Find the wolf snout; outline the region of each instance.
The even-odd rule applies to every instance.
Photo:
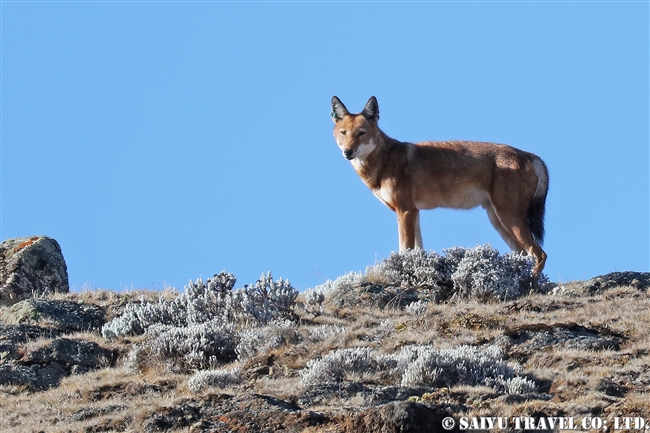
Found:
[[[353,159],[353,150],[344,150],[343,153],[344,157],[349,160]]]

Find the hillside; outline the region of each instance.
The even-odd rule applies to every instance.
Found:
[[[616,417],[650,417],[650,273],[622,272],[558,285],[543,278],[538,285],[529,281],[531,262],[515,254],[500,255],[488,245],[471,249],[453,248],[442,253],[415,251],[394,255],[360,273],[351,273],[300,294],[287,281],[265,274],[254,284],[237,288],[235,277],[225,271],[208,280],[189,283],[183,290],[117,292],[101,290],[43,295],[0,309],[0,432],[330,432],[440,432],[443,418],[450,416],[458,423],[461,417],[572,417],[578,426],[584,418],[598,417],[612,427]]]

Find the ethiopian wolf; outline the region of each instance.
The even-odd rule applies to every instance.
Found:
[[[480,142],[456,141],[405,143],[389,137],[378,127],[379,110],[376,98],[371,97],[360,114],[351,114],[335,95],[332,99],[332,118],[335,124],[333,135],[345,158],[349,160],[357,173],[378,199],[397,214],[400,251],[422,246],[419,218],[419,210],[441,207],[467,210],[481,205],[487,211],[490,222],[513,251],[525,251],[536,258],[533,276],[538,277],[543,269],[547,256],[540,246],[543,240],[545,204],[548,188],[548,172],[544,163],[538,156],[506,145]]]

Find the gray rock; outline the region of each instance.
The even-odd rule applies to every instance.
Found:
[[[172,429],[181,429],[192,425],[202,418],[200,410],[195,404],[181,404],[169,408],[165,408],[158,413],[154,413],[152,417],[145,422],[144,431],[149,432],[155,432],[164,431]]]
[[[7,384],[12,385],[17,385],[32,386],[39,380],[33,369],[25,366],[21,366],[10,364],[0,365],[0,384],[5,385]]]
[[[44,236],[34,236],[29,238],[17,238],[6,240],[0,244],[0,305],[12,305],[24,299],[49,293],[59,292],[68,293],[69,287],[67,269],[59,244],[54,239]]]
[[[60,333],[55,330],[43,327],[23,324],[18,325],[0,325],[0,364],[8,362],[12,362],[22,357],[20,350],[21,345],[29,341],[33,341],[40,338],[48,338],[55,337]]]
[[[629,390],[627,386],[619,384],[607,378],[601,378],[597,384],[595,389],[607,395],[615,397],[623,397]]]
[[[557,295],[573,297],[578,296],[592,296],[601,294],[611,289],[618,287],[631,287],[641,291],[646,291],[650,286],[650,272],[642,272],[627,271],[623,272],[613,272],[595,277],[585,281],[581,280],[558,284],[551,292]]]
[[[443,419],[451,415],[445,408],[406,401],[392,402],[376,408],[367,408],[357,413],[346,416],[339,424],[343,432],[366,433],[411,433],[445,431],[441,429]],[[448,431],[459,431],[457,424]]]
[[[83,340],[74,340],[66,338],[56,338],[44,346],[33,349],[27,349],[19,363],[26,365],[47,365],[52,363],[56,363],[60,365],[67,371],[73,373],[84,373],[93,369],[110,366],[113,362],[115,357],[111,350],[103,348],[96,343]]]
[[[535,324],[529,324],[507,329],[503,335],[494,340],[493,344],[500,345],[510,357],[523,361],[536,352],[550,348],[573,349],[593,351],[610,350],[618,351],[625,340],[624,336],[602,327],[587,327],[578,325],[574,323],[560,323],[550,324],[539,323]]]
[[[26,386],[34,390],[45,390],[59,384],[60,380],[69,374],[57,363],[52,363],[45,366],[36,365],[32,366],[26,366],[10,364],[6,364],[0,365],[0,385],[9,385]]]
[[[129,407],[122,405],[109,405],[104,407],[94,408],[87,408],[81,409],[75,412],[63,421],[83,421],[107,414],[127,409]]]
[[[45,390],[58,385],[61,379],[71,374],[82,374],[98,368],[110,366],[114,363],[117,354],[110,350],[104,348],[93,342],[81,340],[73,340],[65,338],[56,338],[37,348],[28,348],[24,350],[24,354],[19,358],[16,344],[24,343],[29,337],[41,337],[46,329],[27,325],[5,325],[0,331],[4,330],[4,348],[8,348],[0,366],[0,385],[7,384],[11,385],[26,386],[33,390]]]
[[[650,285],[650,272],[637,272],[627,271],[625,272],[614,272],[592,278],[585,283],[584,290],[591,294],[598,293],[611,288],[622,286],[631,286],[641,290],[646,290]]]
[[[0,312],[0,321],[10,325],[27,324],[39,325],[57,329],[62,332],[89,332],[99,330],[105,323],[105,310],[97,305],[61,300],[42,298],[33,298],[21,301]]]
[[[355,397],[357,399],[362,399],[368,405],[377,406],[396,401],[402,401],[406,400],[410,397],[420,397],[424,394],[432,391],[433,387],[413,387],[391,386],[380,386],[364,385],[354,382],[343,382],[339,384],[323,384],[311,386],[304,391],[295,401],[302,406],[315,406],[328,403],[336,399]]]
[[[36,383],[30,385],[34,390],[46,390],[52,387],[58,386],[62,378],[68,376],[68,373],[59,363],[53,362],[44,366],[36,365],[32,366],[31,368],[35,373],[38,379]]]

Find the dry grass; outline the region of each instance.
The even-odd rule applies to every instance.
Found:
[[[64,378],[59,386],[43,392],[16,392],[6,388],[0,388],[0,397],[4,403],[0,406],[0,432],[36,432],[129,431],[130,426],[141,424],[158,407],[172,404],[176,397],[190,394],[188,389],[178,384],[186,382],[185,378],[162,376],[158,374],[140,377],[133,375],[124,368],[101,369],[84,375],[75,375]]]

